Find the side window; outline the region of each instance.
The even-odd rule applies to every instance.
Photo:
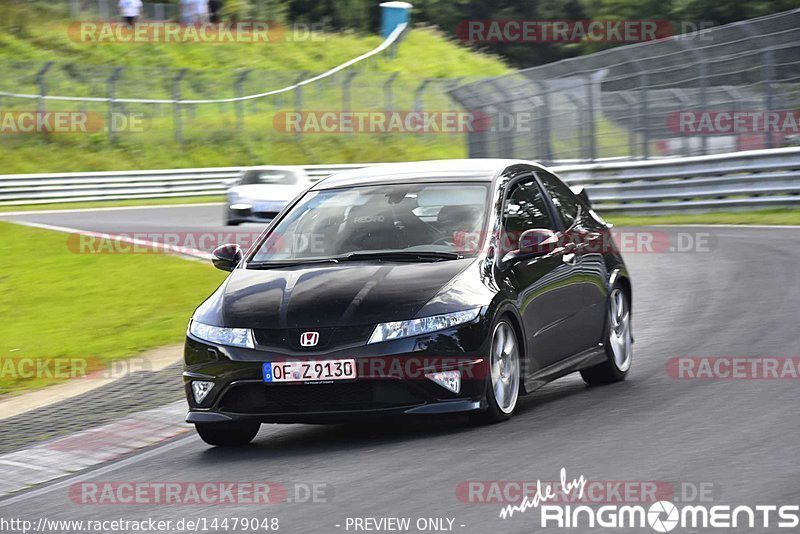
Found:
[[[569,228],[573,223],[578,215],[580,208],[580,201],[572,192],[568,186],[555,176],[547,172],[537,171],[538,176],[542,182],[546,191],[551,198],[559,213],[564,224],[565,228]]]
[[[519,236],[526,230],[541,228],[554,229],[553,223],[550,218],[543,195],[536,181],[532,178],[520,182],[514,185],[509,194],[504,209],[504,226],[503,253],[518,249]]]

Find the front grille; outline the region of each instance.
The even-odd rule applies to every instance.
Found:
[[[254,334],[257,344],[265,347],[289,349],[295,351],[306,350],[311,351],[366,343],[374,328],[374,325],[328,328],[312,328],[264,329],[255,329]],[[320,333],[318,343],[312,347],[304,347],[300,345],[300,339],[303,333],[311,331]]]
[[[374,380],[328,384],[302,384],[270,385],[255,383],[240,384],[233,387],[225,394],[220,404],[221,411],[247,414],[343,411],[367,408],[371,409],[390,408],[421,404],[425,399],[409,390],[408,386],[400,382]]]

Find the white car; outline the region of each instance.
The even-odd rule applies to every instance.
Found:
[[[233,181],[227,193],[227,200],[225,212],[225,220],[228,225],[237,225],[244,222],[269,222],[294,198],[310,186],[311,181],[302,167],[290,166],[260,166],[245,169],[237,180]]]

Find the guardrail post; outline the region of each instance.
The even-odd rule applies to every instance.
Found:
[[[243,89],[245,81],[252,71],[250,70],[244,70],[239,73],[234,85],[234,91],[237,98],[242,98],[245,94]],[[237,132],[242,133],[244,129],[244,100],[237,100],[235,104],[237,120]]]
[[[106,20],[110,19],[110,15],[109,0],[98,0],[98,9],[101,20]]]
[[[745,96],[735,87],[720,86],[720,89],[728,94],[731,99],[731,110],[734,115],[739,111],[739,103],[746,100]],[[736,136],[736,151],[742,151],[741,135],[737,131]]]
[[[706,68],[707,62],[704,56],[698,52],[699,61],[698,62],[700,82],[700,102],[701,112],[706,112],[708,104],[707,101],[707,75]],[[702,155],[706,155],[708,152],[708,136],[704,135],[701,135],[701,151]]]
[[[498,122],[494,125],[496,128],[496,135],[499,152],[495,157],[506,158],[514,158],[515,147],[513,133],[503,132],[501,126],[505,123],[500,113],[507,113],[514,121],[517,118],[513,116],[513,109],[508,109],[507,104],[511,101],[507,92],[501,85],[497,84],[495,80],[491,80],[491,84],[495,89],[502,96],[501,100],[497,104],[501,111],[497,114]]]
[[[761,48],[763,77],[764,87],[764,107],[767,114],[774,110],[774,47]],[[734,24],[755,43],[759,43],[763,37],[752,25],[744,21]],[[774,148],[775,144],[774,140],[773,133],[765,130],[764,135],[767,148]]]
[[[622,55],[628,59],[632,67],[637,73],[638,84],[637,91],[639,95],[639,108],[635,118],[635,127],[636,131],[641,137],[640,141],[642,150],[641,154],[644,159],[649,159],[649,123],[647,116],[649,112],[648,97],[649,78],[647,69],[642,68],[639,63],[641,60],[633,55],[623,47],[617,48]],[[633,157],[636,155],[632,152],[629,156]]]
[[[764,63],[764,104],[767,117],[774,109],[774,51],[772,47],[768,47],[763,51]],[[774,148],[776,144],[771,130],[765,131],[767,148]]]
[[[649,127],[647,119],[649,111],[648,99],[649,95],[648,91],[649,77],[647,71],[641,71],[639,76],[640,80],[639,84],[640,94],[640,109],[638,119],[640,123],[642,139],[642,155],[644,159],[648,159],[650,155],[650,150]]]
[[[629,127],[628,142],[629,157],[634,157],[636,150],[636,135],[638,131],[639,117],[635,115],[633,126]],[[624,100],[629,109],[633,110],[636,109],[638,102],[632,95],[624,91],[620,93],[621,100]]]
[[[676,99],[680,102],[681,106],[689,107],[691,103],[690,99],[686,97],[684,92],[677,88],[671,88],[670,91],[675,95]],[[683,155],[688,156],[692,155],[692,150],[689,142],[686,136],[682,134]]]
[[[307,71],[302,71],[296,79],[295,78],[294,85],[296,86],[294,92],[294,102],[295,110],[298,114],[302,114],[303,104],[303,96],[302,85],[298,85],[306,78]],[[295,135],[299,136],[303,133],[299,128]]]
[[[124,69],[124,67],[120,66],[114,69],[107,81],[108,93],[107,128],[109,138],[113,145],[116,141],[116,133],[114,129],[114,116],[116,93],[116,84]]]
[[[384,101],[384,109],[387,114],[392,112],[394,108],[393,101],[393,85],[395,80],[400,73],[396,71],[389,75],[389,76],[383,85]]]
[[[359,73],[356,71],[348,71],[345,75],[342,81],[342,104],[343,112],[348,114],[351,110],[351,87],[352,79]]]
[[[596,106],[595,97],[595,79],[591,76],[586,76],[587,81],[586,86],[587,91],[586,98],[587,105],[586,110],[588,119],[587,138],[587,156],[590,161],[594,161],[597,159],[596,138],[595,113]]]
[[[707,90],[706,57],[701,53],[700,49],[693,47],[681,38],[676,41],[685,48],[693,57],[693,59],[697,65],[698,69],[699,103],[701,113],[707,112]],[[701,155],[707,155],[707,144],[708,136],[700,133],[701,149]]]
[[[577,156],[580,158],[586,159],[586,151],[585,128],[584,122],[581,118],[584,112],[581,100],[568,92],[564,92],[563,95],[570,103],[572,103],[576,110],[578,130],[577,135],[580,142],[580,148]]]
[[[180,100],[181,102],[181,83],[188,71],[186,68],[181,68],[173,81],[173,92],[174,114],[174,120],[175,140],[181,143],[183,142],[182,121],[182,114]]]
[[[543,110],[540,117],[537,110],[537,126],[532,133],[537,137],[537,141],[539,148],[539,154],[535,155],[547,163],[553,160],[551,140],[551,135],[550,114],[551,106],[550,89],[546,81],[534,81],[533,83],[540,88],[541,104],[538,108]]]
[[[39,91],[39,96],[37,110],[40,114],[45,112],[45,97],[47,93],[47,87],[45,79],[46,75],[53,65],[54,61],[49,61],[39,70],[36,76],[35,81]]]
[[[352,80],[358,73],[357,71],[348,71],[345,75],[342,81],[341,89],[342,95],[342,107],[344,111],[349,111],[351,103],[351,96],[350,92]]]
[[[415,112],[420,113],[424,110],[423,98],[423,94],[427,85],[433,80],[430,78],[425,78],[418,86],[415,91],[414,98],[414,104],[413,108]]]

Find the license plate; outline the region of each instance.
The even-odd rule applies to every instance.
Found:
[[[265,382],[313,382],[335,380],[351,380],[356,378],[356,368],[354,359],[338,359],[336,360],[294,361],[280,362],[267,362],[263,364],[263,378]]]

